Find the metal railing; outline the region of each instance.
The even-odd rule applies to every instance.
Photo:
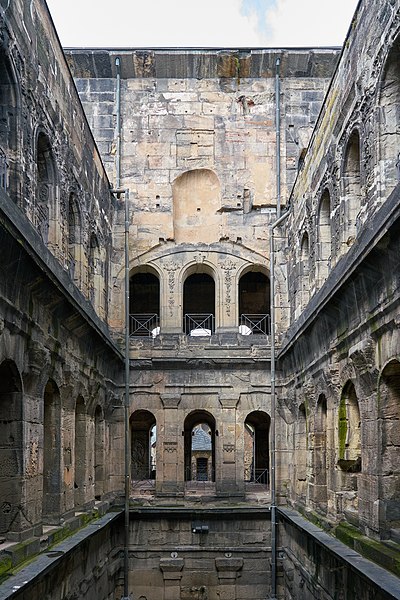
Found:
[[[190,467],[185,467],[185,481],[194,483],[195,481],[199,484],[204,483],[215,483],[215,468],[209,465],[206,472],[202,471],[196,473],[196,468]]]
[[[156,469],[154,468],[139,467],[139,468],[135,467],[132,467],[132,471],[131,476],[132,481],[154,481],[156,478]]]
[[[255,469],[251,469],[250,474],[249,472],[249,477],[244,480],[248,483],[256,483],[265,485],[269,485],[269,470],[268,468],[264,469],[257,468]]]
[[[155,338],[160,333],[159,320],[159,315],[155,314],[129,314],[129,333],[130,337],[151,337]]]
[[[184,331],[186,335],[191,336],[211,336],[214,331],[214,322],[215,318],[213,314],[208,313],[206,314],[185,314],[184,319]]]
[[[271,330],[270,315],[268,314],[241,314],[240,317],[239,333],[243,335],[249,335],[253,334],[260,335],[269,335]]]

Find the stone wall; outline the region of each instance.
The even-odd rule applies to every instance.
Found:
[[[79,510],[92,507],[95,501],[121,490],[122,418],[119,384],[122,364],[120,352],[113,344],[106,324],[109,306],[107,257],[114,211],[108,181],[45,4],[39,0],[33,3],[24,2],[2,3],[0,22],[0,43],[2,124],[0,135],[0,168],[1,176],[0,243],[1,247],[0,294],[1,448],[0,523],[1,537],[16,541],[42,535],[44,526],[59,524]]]
[[[291,208],[280,233],[286,232],[288,249],[277,260],[287,260],[291,324],[283,339],[279,355],[280,381],[281,445],[290,448],[286,467],[283,454],[280,475],[291,502],[309,513],[316,512],[326,518],[328,525],[345,519],[372,537],[397,540],[396,532],[400,524],[398,506],[399,472],[398,468],[399,444],[396,435],[400,344],[398,324],[399,300],[399,232],[397,149],[392,145],[396,138],[393,112],[399,87],[392,63],[397,55],[400,5],[376,2],[372,8],[367,2],[361,2],[355,19],[291,197]]]
[[[103,517],[41,555],[37,560],[19,570],[20,571],[0,586],[0,600],[22,600],[28,598],[32,600],[74,600],[78,598],[88,600],[115,600],[122,596],[117,594],[120,590],[122,559],[122,514],[112,513]]]
[[[362,558],[354,551],[308,522],[295,512],[285,510],[280,512],[279,521],[279,537],[282,550],[279,558],[280,582],[279,598],[287,600],[310,600],[316,598],[323,600],[331,600],[342,597],[357,600],[366,600],[372,598],[383,600],[394,600],[400,597],[398,578],[369,561]]]
[[[262,600],[267,596],[270,585],[270,530],[269,511],[260,509],[257,514],[251,516],[245,512],[220,511],[218,515],[212,510],[202,508],[197,511],[165,510],[140,511],[131,524],[130,569],[130,587],[135,597],[151,600],[177,600],[217,600],[221,598],[240,600],[251,598]]]
[[[130,265],[132,274],[147,270],[156,274],[161,286],[161,330],[165,332],[182,331],[182,285],[186,277],[195,269],[209,273],[218,284],[216,329],[238,329],[238,280],[243,269],[259,269],[268,274],[268,226],[276,217],[276,111],[275,76],[277,58],[281,60],[281,186],[282,204],[286,204],[290,189],[297,174],[299,160],[309,139],[338,56],[338,51],[206,50],[154,50],[111,51],[71,50],[66,53],[89,122],[111,179],[115,180],[116,156],[118,152],[116,58],[120,60],[121,92],[121,185],[130,188]],[[113,302],[112,325],[119,331],[122,326],[122,240],[114,229]],[[281,288],[282,328],[287,297]],[[280,282],[284,282],[285,274],[277,269]]]

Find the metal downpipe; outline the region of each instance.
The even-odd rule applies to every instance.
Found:
[[[125,295],[125,344],[124,403],[124,423],[125,437],[124,441],[125,467],[124,475],[125,491],[124,514],[124,564],[123,568],[124,588],[124,594],[121,600],[130,600],[129,593],[129,543],[130,539],[129,532],[129,519],[130,481],[129,422],[130,400],[129,394],[130,382],[129,340],[129,189],[111,189],[111,193],[124,196],[125,223],[124,228],[124,260],[125,264],[124,273]]]
[[[121,127],[121,89],[120,66],[120,59],[118,56],[115,60],[116,70],[116,157],[115,161],[116,173],[116,188],[119,189],[121,184]]]
[[[277,529],[276,506],[276,401],[276,393],[275,389],[276,375],[275,345],[276,331],[275,300],[275,269],[274,228],[281,224],[288,215],[288,210],[282,216],[269,226],[270,256],[270,302],[271,324],[271,474],[270,478],[271,492],[271,599],[276,599],[277,595]]]
[[[129,393],[130,373],[129,350],[129,190],[125,191],[125,229],[124,233],[125,243],[125,397],[124,410],[125,442],[125,523],[124,558],[124,598],[121,600],[129,600],[128,584],[129,580],[129,510],[130,488],[130,472],[129,431],[129,416],[130,402]]]
[[[280,128],[281,122],[280,90],[280,59],[279,56],[276,60],[275,91],[275,115],[276,137],[276,186],[277,208],[277,217],[279,220],[281,213],[281,158],[280,154],[281,140]]]

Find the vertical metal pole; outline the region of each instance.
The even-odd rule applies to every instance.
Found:
[[[274,256],[273,225],[271,225],[269,230],[270,236],[270,288],[271,336],[271,462],[271,472],[270,476],[271,496],[271,598],[275,600],[277,585],[276,558],[277,554],[276,527],[276,485],[275,468],[276,464],[275,419],[276,404],[275,389],[275,279]]]
[[[276,379],[276,352],[275,348],[276,330],[275,299],[275,269],[274,228],[280,224],[287,217],[289,213],[285,212],[279,219],[270,225],[269,230],[270,254],[270,301],[271,323],[271,462],[270,484],[271,488],[271,599],[276,599],[277,591],[277,528],[276,505],[276,391],[275,387]]]
[[[277,58],[276,63],[275,90],[275,114],[276,136],[276,171],[277,205],[277,218],[280,219],[281,209],[281,162],[280,149],[281,145],[280,124],[281,118],[280,95],[280,58]]]
[[[130,407],[129,386],[130,373],[129,352],[129,190],[125,190],[125,195],[125,401],[124,405],[125,447],[125,532],[124,555],[124,598],[121,600],[129,600],[128,591],[129,569],[129,509],[130,487],[130,457],[129,448],[130,444],[129,435],[129,411]]]
[[[117,77],[116,90],[116,133],[117,137],[116,142],[116,187],[118,190],[120,187],[120,178],[121,146],[121,89],[120,66],[120,59],[118,56],[115,61]]]

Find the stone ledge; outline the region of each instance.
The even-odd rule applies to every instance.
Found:
[[[295,511],[283,508],[278,508],[278,514],[282,518],[300,530],[304,532],[317,543],[324,547],[341,561],[345,563],[352,569],[368,580],[374,583],[377,587],[394,600],[400,600],[400,579],[381,566],[364,557],[352,547],[350,547],[338,539],[330,535],[315,525],[308,521]],[[358,536],[367,539],[358,532]],[[346,529],[352,526],[346,525]]]
[[[61,542],[74,535],[80,530],[91,524],[95,526],[99,523],[104,516],[109,516],[105,513],[109,508],[109,502],[101,502],[95,509],[88,512],[81,512],[66,520],[62,526],[49,526],[46,532],[39,537],[33,537],[23,542],[15,543],[4,543],[4,549],[0,549],[0,600],[4,597],[1,594],[3,588],[12,578],[15,569],[20,569],[25,562],[32,560],[35,556],[46,555],[55,558],[64,553],[59,547]],[[113,519],[116,513],[112,513]],[[52,548],[57,544],[56,548]]]

